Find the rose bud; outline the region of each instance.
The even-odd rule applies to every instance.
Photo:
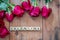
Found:
[[[5,14],[5,18],[10,22],[13,21],[14,17],[15,16],[11,13],[6,12]]]
[[[24,10],[29,11],[31,6],[30,1],[30,0],[26,1],[24,1],[22,2],[22,6]]]
[[[13,10],[13,12],[12,10],[13,14],[19,17],[22,17],[24,13],[24,11],[21,6],[17,5],[16,5]]]
[[[34,8],[31,12],[30,10],[30,14],[29,12],[30,16],[34,17],[38,17],[40,13],[40,8],[38,7],[34,7]]]
[[[5,11],[3,10],[1,10],[0,13],[0,18],[4,18]]]
[[[50,13],[51,15],[52,9],[51,8],[47,8],[45,5],[42,9],[42,17],[46,18],[49,17]]]
[[[0,34],[0,38],[4,38],[9,34],[10,34],[6,27],[5,26],[1,26],[3,27],[0,27],[0,31],[1,29]]]
[[[50,7],[48,10],[49,15],[48,16],[52,13],[52,9]]]

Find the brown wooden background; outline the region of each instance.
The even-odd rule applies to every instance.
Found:
[[[3,39],[0,38],[0,40],[50,40],[50,35],[52,35],[52,40],[54,40],[55,31],[55,27],[59,27],[60,25],[60,20],[59,22],[60,18],[60,9],[59,11],[60,7],[59,9],[57,5],[59,1],[60,0],[52,0],[54,1],[49,4],[50,6],[48,7],[52,8],[52,12],[50,16],[48,17],[50,18],[44,19],[43,19],[41,15],[39,17],[35,18],[29,16],[28,13],[25,13],[23,17],[19,18],[15,17],[13,21],[9,23],[6,19],[4,20],[9,31],[10,26],[14,26],[12,27],[17,26],[40,26],[41,28],[41,30],[39,31],[22,31],[14,32],[10,32],[10,35]],[[10,2],[15,4],[18,5],[16,4],[20,5],[21,4],[21,0],[10,0]],[[44,0],[41,0],[40,2],[37,0],[37,1],[39,4],[40,8],[42,8],[44,4]],[[17,33],[19,34],[16,34]],[[59,40],[60,40],[60,39],[59,38]]]

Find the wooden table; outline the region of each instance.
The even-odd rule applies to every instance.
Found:
[[[7,28],[8,28],[8,31],[10,27],[13,26],[13,27],[16,26],[29,26],[27,27],[32,26],[37,26],[41,27],[41,30],[39,31],[18,31],[18,32],[17,36],[15,31],[11,32],[10,31],[10,35],[3,39],[0,38],[0,40],[50,40],[50,35],[52,35],[52,40],[54,40],[54,36],[55,30],[54,31],[55,27],[59,27],[60,25],[59,26],[60,22],[59,19],[60,21],[60,9],[59,11],[60,7],[59,9],[56,5],[56,1],[54,0],[52,0],[54,1],[49,4],[50,6],[48,7],[52,8],[52,12],[50,16],[48,16],[50,17],[46,19],[42,18],[41,14],[39,17],[34,18],[29,16],[27,12],[25,12],[24,16],[19,18],[17,17],[16,16],[12,22],[8,22],[6,19],[4,20]],[[21,4],[21,0],[10,0],[10,2],[17,5],[17,4],[20,5]],[[41,2],[37,1],[39,3],[39,7],[42,8],[45,3],[44,4],[44,0],[39,1]]]

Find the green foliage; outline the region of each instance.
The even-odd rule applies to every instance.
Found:
[[[8,2],[10,1],[8,0],[1,0],[7,3]]]
[[[9,0],[0,0],[0,10],[6,10],[8,7],[7,3],[9,3]]]
[[[30,0],[32,1],[34,6],[35,6],[39,5],[37,4],[37,0]]]
[[[7,4],[2,2],[1,4],[0,2],[0,10],[7,10],[5,9],[9,6]]]
[[[48,3],[52,1],[53,0],[45,0],[45,3]]]

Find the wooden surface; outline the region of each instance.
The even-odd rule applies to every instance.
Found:
[[[0,38],[0,40],[50,40],[50,39],[54,40],[55,31],[55,27],[59,27],[60,25],[60,20],[59,22],[60,18],[60,13],[59,15],[60,11],[59,9],[60,9],[60,8],[56,7],[58,6],[56,6],[58,2],[56,0],[52,0],[54,1],[50,3],[49,6],[51,9],[52,7],[52,12],[50,16],[48,16],[50,17],[46,19],[42,18],[41,13],[39,17],[34,18],[29,16],[27,12],[25,12],[24,16],[19,18],[17,17],[15,17],[13,21],[9,23],[6,19],[4,20],[6,25],[9,31],[10,26],[14,26],[12,27],[17,26],[29,26],[27,27],[32,26],[37,26],[41,27],[41,30],[39,31],[20,31],[16,32],[18,31],[14,32],[10,32],[10,35],[3,39]],[[17,5],[17,4],[20,5],[21,4],[21,0],[10,0],[10,2]],[[39,7],[42,8],[44,4],[44,0],[39,1],[41,2],[37,1],[39,3]],[[16,34],[17,33],[19,34]]]

